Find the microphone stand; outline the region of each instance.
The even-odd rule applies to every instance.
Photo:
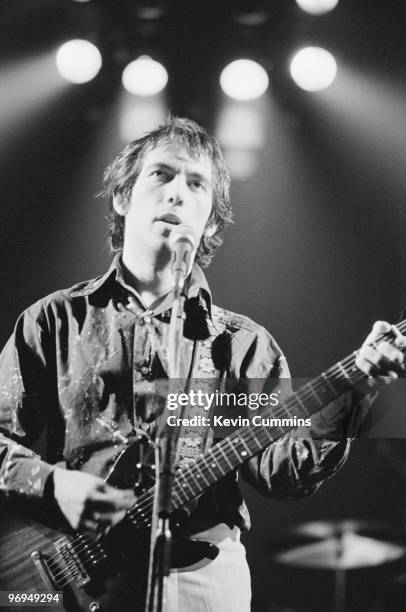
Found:
[[[171,565],[172,533],[170,523],[171,503],[173,484],[175,473],[176,450],[180,426],[168,426],[165,420],[167,418],[165,406],[164,413],[164,420],[157,434],[155,445],[155,460],[156,480],[151,531],[151,538],[146,612],[164,612],[167,608],[167,599],[168,581]],[[169,392],[179,392],[181,347],[185,315],[184,308],[186,297],[182,286],[177,285],[174,290],[175,296],[172,308],[168,339],[169,383]]]

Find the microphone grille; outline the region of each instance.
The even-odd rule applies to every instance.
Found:
[[[186,224],[180,224],[175,227],[171,232],[169,239],[169,244],[171,249],[174,249],[175,245],[179,242],[188,241],[194,250],[196,243],[196,239],[194,231],[192,227]]]

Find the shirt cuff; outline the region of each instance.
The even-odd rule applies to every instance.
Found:
[[[54,468],[51,464],[41,460],[38,456],[28,457],[17,456],[18,451],[13,449],[9,454],[5,463],[2,476],[0,480],[0,488],[5,492],[6,496],[13,496],[24,497],[32,499],[43,499],[46,493],[45,487]]]

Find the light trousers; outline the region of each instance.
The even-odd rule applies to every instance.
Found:
[[[167,612],[250,612],[251,592],[251,586],[250,575],[244,546],[240,543],[240,530],[236,527],[230,529],[226,524],[219,524],[203,532],[193,535],[193,539],[204,540],[216,545],[219,549],[219,553],[215,560],[203,560],[191,566],[171,571],[168,583],[168,599]]]

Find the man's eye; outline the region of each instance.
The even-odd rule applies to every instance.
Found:
[[[199,181],[193,181],[191,184],[194,189],[203,189],[204,185],[203,182]]]
[[[169,181],[170,179],[170,174],[164,170],[158,169],[151,172],[151,176],[155,177],[159,180],[165,181]]]

